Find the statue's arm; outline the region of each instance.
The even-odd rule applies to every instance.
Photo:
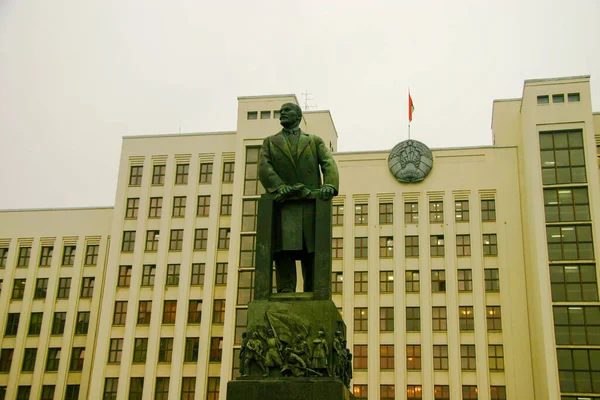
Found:
[[[323,185],[331,186],[334,190],[334,194],[337,195],[339,190],[339,174],[337,165],[331,153],[321,137],[314,135],[317,152],[318,161],[323,175]]]
[[[270,139],[266,138],[264,141],[259,153],[259,158],[258,171],[259,179],[268,193],[273,193],[279,191],[277,190],[286,185],[276,172],[273,166],[270,148]]]

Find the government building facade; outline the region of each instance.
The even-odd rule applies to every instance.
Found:
[[[340,173],[340,193],[333,201],[332,281],[333,299],[348,326],[347,338],[354,365],[351,387],[356,399],[515,400],[600,400],[600,310],[597,255],[600,241],[600,113],[592,113],[589,76],[525,81],[521,98],[494,101],[492,122],[493,146],[432,149],[433,167],[421,183],[400,183],[388,169],[389,151],[337,152],[337,133],[329,111],[306,111],[300,128],[321,137],[334,153]],[[279,131],[278,110],[284,102],[298,103],[294,95],[239,97],[236,132],[124,137],[114,208],[97,208],[0,211],[0,399],[224,399],[227,381],[239,375],[239,351],[247,317],[247,306],[253,295],[257,200],[264,191],[257,177],[258,151],[264,137]]]

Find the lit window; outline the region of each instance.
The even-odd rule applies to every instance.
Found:
[[[407,370],[421,370],[421,345],[406,345],[406,352],[407,362],[406,366]]]

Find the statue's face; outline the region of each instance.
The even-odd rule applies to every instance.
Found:
[[[280,110],[280,122],[282,126],[287,127],[292,126],[296,124],[300,121],[300,115],[295,107],[291,104],[284,104]]]

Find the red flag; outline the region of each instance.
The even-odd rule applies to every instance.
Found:
[[[413,121],[412,120],[412,116],[414,109],[414,104],[409,91],[408,104],[408,110],[409,122]]]

